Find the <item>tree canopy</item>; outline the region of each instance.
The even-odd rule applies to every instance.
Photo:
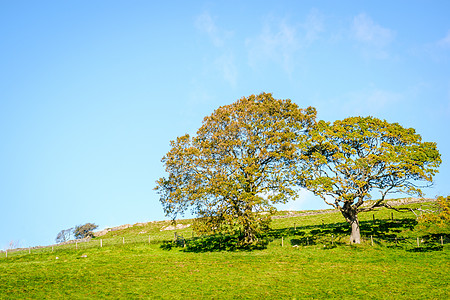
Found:
[[[299,147],[305,143],[307,132],[314,122],[317,111],[313,108],[302,109],[289,100],[274,99],[271,94],[263,93],[242,98],[232,104],[220,107],[209,116],[205,117],[202,125],[195,136],[184,135],[171,142],[171,150],[161,159],[169,176],[158,179],[156,189],[166,214],[174,219],[189,209],[199,217],[195,229],[202,232],[240,232],[243,243],[253,243],[257,233],[266,226],[270,219],[270,214],[265,214],[274,210],[273,204],[283,202],[296,197],[296,188],[297,168],[301,154]]]
[[[371,210],[377,207],[385,206],[384,199],[390,193],[402,193],[422,195],[421,188],[431,183],[433,177],[438,171],[437,169],[441,162],[440,156],[435,143],[423,142],[420,135],[411,128],[405,128],[396,123],[392,123],[372,117],[352,117],[330,123],[322,121],[318,122],[310,133],[307,149],[304,153],[303,159],[307,167],[303,171],[299,180],[303,186],[322,198],[328,204],[341,211],[347,221],[352,227],[351,242],[360,243],[359,223],[357,217],[358,213]],[[380,199],[368,205],[363,205],[365,201],[370,199],[373,191],[380,191]]]

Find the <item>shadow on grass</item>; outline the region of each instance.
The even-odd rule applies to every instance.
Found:
[[[280,239],[283,237],[290,237],[290,242],[291,246],[300,246],[323,245],[325,249],[331,249],[341,245],[348,244],[348,237],[351,233],[351,229],[349,224],[345,222],[317,225],[296,226],[295,231],[294,228],[271,229],[260,235],[257,242],[249,245],[241,243],[242,237],[238,235],[227,235],[221,234],[184,239],[179,237],[176,241],[167,241],[162,243],[161,248],[165,250],[169,250],[175,247],[180,247],[187,252],[241,251],[261,250],[267,248],[268,243],[276,239]],[[386,220],[364,221],[360,221],[360,229],[362,238],[373,237],[372,243],[389,248],[402,248],[412,252],[440,251],[443,247],[438,247],[437,239],[444,235],[447,241],[450,237],[446,234],[440,234],[421,237],[430,243],[422,242],[422,247],[410,248],[415,246],[415,242],[414,238],[406,238],[398,235],[407,230],[413,230],[417,223],[416,219],[408,218],[396,220]]]
[[[443,246],[441,245],[425,245],[427,246],[422,246],[409,249],[408,249],[405,251],[412,252],[428,252],[441,251],[443,250]]]
[[[206,252],[229,251],[243,251],[262,250],[266,248],[269,242],[269,239],[265,237],[259,237],[256,243],[250,244],[246,244],[242,243],[242,237],[238,235],[214,235],[190,238],[191,239],[183,239],[183,242],[178,241],[164,241],[160,247],[164,250],[170,250],[175,247],[182,248],[186,252]]]

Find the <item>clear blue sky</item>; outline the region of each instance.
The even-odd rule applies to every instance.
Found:
[[[433,188],[425,190],[427,196],[450,195],[450,144],[449,140],[450,98],[450,1],[101,1],[0,1],[0,250],[13,240],[24,246],[52,244],[59,230],[94,221],[101,228],[124,224],[165,219],[157,195],[153,190],[156,180],[165,174],[160,159],[169,149],[169,141],[185,133],[195,133],[203,118],[221,105],[229,104],[241,97],[262,92],[272,92],[276,98],[290,98],[301,107],[314,106],[318,111],[318,118],[330,121],[351,116],[373,116],[415,128],[425,141],[437,142],[443,161]],[[303,198],[282,208],[307,209],[326,207],[321,200],[305,193]]]

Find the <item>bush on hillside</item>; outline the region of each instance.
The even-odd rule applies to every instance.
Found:
[[[98,228],[98,225],[97,225],[93,223],[87,223],[85,224],[76,226],[74,230],[74,236],[78,239],[80,239],[88,237],[92,237],[94,236],[93,231],[94,230]]]
[[[60,243],[65,242],[69,240],[73,233],[73,228],[68,228],[70,229],[65,229],[60,231],[57,235],[56,239],[56,243]]]

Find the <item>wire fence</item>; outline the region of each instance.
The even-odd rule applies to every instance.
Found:
[[[118,247],[122,246],[139,245],[143,246],[148,245],[156,245],[160,246],[168,242],[174,243],[177,247],[189,247],[191,243],[195,242],[196,238],[192,237],[188,238],[174,232],[174,238],[169,240],[149,235],[138,235],[123,237],[116,237],[104,239],[99,238],[80,240],[75,240],[49,246],[44,246],[12,249],[1,251],[0,258],[15,257],[34,254],[43,254],[92,249],[93,248]],[[381,236],[377,235],[361,236],[361,243],[367,245],[374,247],[401,248],[406,250],[419,252],[423,251],[442,250],[444,245],[450,243],[450,236],[443,234],[441,235],[433,235],[413,237]],[[332,248],[349,243],[349,235],[323,234],[313,234],[298,236],[294,234],[271,240],[277,243],[276,240],[280,240],[280,246],[285,247],[289,246],[296,247],[320,246],[326,248]]]

